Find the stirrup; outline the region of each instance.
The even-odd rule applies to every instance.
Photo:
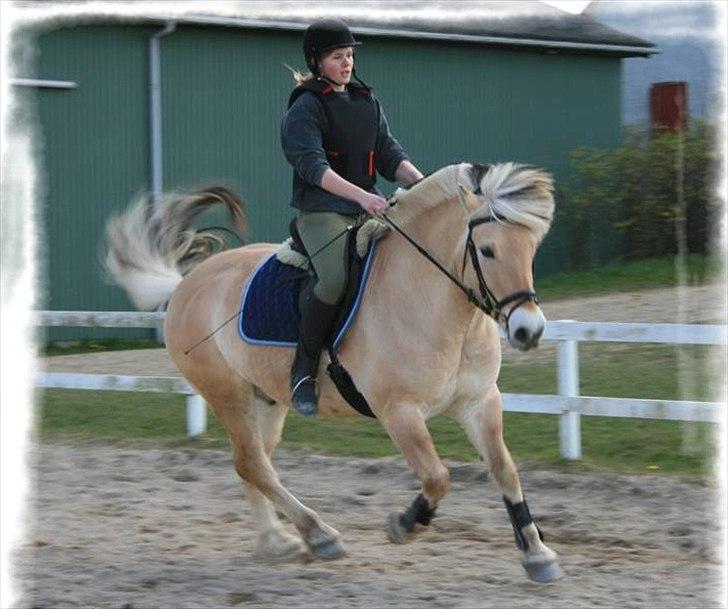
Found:
[[[318,411],[318,399],[316,393],[317,380],[313,377],[308,375],[302,378],[293,386],[291,402],[293,408],[303,416],[311,417],[316,415]]]

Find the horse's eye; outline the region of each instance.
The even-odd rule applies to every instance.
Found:
[[[495,254],[492,248],[488,246],[484,246],[480,248],[480,250],[481,254],[486,258],[495,258]]]

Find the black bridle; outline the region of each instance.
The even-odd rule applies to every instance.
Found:
[[[461,275],[464,276],[468,252],[478,280],[479,289],[484,301],[482,310],[497,322],[503,318],[503,308],[512,303],[517,302],[509,311],[504,320],[507,329],[510,317],[515,310],[527,302],[538,304],[536,293],[532,291],[523,291],[515,292],[499,300],[495,296],[486,284],[484,273],[478,259],[476,247],[472,235],[473,229],[477,226],[494,221],[509,222],[506,217],[491,211],[491,216],[470,220],[468,224],[468,235],[463,260]]]
[[[539,303],[534,291],[518,291],[498,300],[486,284],[485,277],[477,255],[477,249],[472,237],[472,231],[476,226],[496,220],[502,222],[510,222],[505,217],[492,212],[490,216],[471,220],[468,224],[468,234],[461,273],[462,278],[464,275],[468,252],[477,277],[482,301],[475,292],[433,258],[431,254],[415,241],[390,219],[385,215],[380,216],[444,274],[465,294],[469,302],[489,316],[497,322],[504,321],[507,330],[510,317],[515,310],[527,302]],[[507,315],[503,315],[503,308],[514,302],[517,302],[509,311]]]

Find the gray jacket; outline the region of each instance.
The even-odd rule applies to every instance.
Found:
[[[313,92],[304,92],[294,102],[284,116],[281,127],[281,142],[285,156],[294,169],[292,198],[290,203],[292,207],[307,211],[332,211],[349,214],[362,212],[361,207],[355,202],[336,196],[320,188],[321,180],[326,169],[330,167],[323,145],[323,137],[329,130],[329,123],[323,103]],[[379,102],[375,99],[378,111],[379,121],[376,145],[376,168],[379,174],[389,181],[395,181],[395,172],[401,161],[408,158],[400,144],[390,133],[386,119]],[[333,94],[348,97],[350,93],[346,92]],[[373,187],[370,192],[381,194],[377,188]]]

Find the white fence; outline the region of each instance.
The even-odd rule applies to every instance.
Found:
[[[558,342],[558,395],[503,394],[504,411],[560,415],[560,443],[562,456],[568,459],[581,459],[580,415],[594,416],[640,418],[685,421],[719,422],[725,405],[717,402],[673,401],[579,396],[578,342],[613,342],[704,345],[728,345],[728,328],[723,325],[703,325],[577,322],[573,321],[552,321],[547,323],[542,340]],[[44,372],[37,375],[36,385],[47,388],[88,389],[175,393],[187,395],[187,433],[191,436],[199,435],[206,430],[206,406],[201,397],[180,377],[131,376]],[[165,313],[111,312],[72,312],[40,311],[36,313],[35,326],[60,326],[161,328]]]

